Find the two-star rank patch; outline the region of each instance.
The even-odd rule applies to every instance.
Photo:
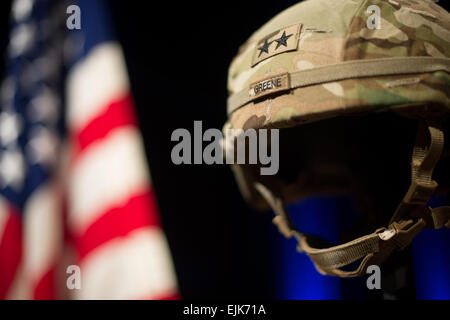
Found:
[[[285,52],[297,50],[298,46],[299,35],[301,30],[302,24],[297,24],[279,30],[270,34],[259,41],[256,45],[253,57],[252,63],[252,67],[256,65],[262,61],[271,57]]]

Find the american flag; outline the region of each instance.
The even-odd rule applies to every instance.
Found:
[[[77,1],[15,0],[12,6],[10,40],[7,50],[7,64],[1,92],[0,131],[0,299],[177,299],[177,283],[168,246],[162,229],[139,130],[121,47],[114,37],[106,1]],[[69,276],[68,267],[72,265],[78,266],[80,271],[81,289],[69,288],[66,283]],[[69,29],[66,22],[73,12],[66,9],[70,5],[77,5],[80,10],[80,29]]]

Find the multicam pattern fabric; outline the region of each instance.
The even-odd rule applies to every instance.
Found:
[[[306,0],[288,9],[275,17],[250,37],[230,66],[228,84],[230,95],[250,88],[251,84],[278,74],[303,70],[354,60],[417,56],[444,58],[450,56],[450,14],[431,0]],[[306,86],[251,102],[232,113],[226,127],[241,128],[282,128],[348,113],[378,111],[384,108],[399,107],[420,104],[432,104],[450,108],[450,74],[439,72],[411,75],[400,75],[346,80],[316,85]],[[297,50],[275,55],[252,67],[252,60],[258,43],[269,35],[294,24],[302,24]],[[374,4],[380,8],[381,29],[369,29],[366,22],[372,14],[367,9]]]

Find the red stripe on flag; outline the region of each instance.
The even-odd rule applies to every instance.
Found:
[[[137,126],[137,122],[134,111],[134,105],[131,94],[129,93],[124,96],[111,102],[104,111],[104,112],[93,119],[83,128],[81,128],[74,133],[74,140],[76,145],[75,150],[76,154],[81,152],[94,142],[102,139],[108,135],[112,131],[116,128],[127,126]]]
[[[52,300],[56,299],[56,289],[55,284],[56,286],[55,277],[56,276],[55,271],[56,267],[54,267],[46,272],[38,281],[34,289],[34,299],[37,300]]]
[[[178,292],[174,292],[161,295],[153,296],[148,298],[140,299],[141,300],[181,300],[181,297]]]
[[[124,236],[133,231],[143,227],[154,226],[160,226],[154,191],[151,187],[148,191],[132,196],[121,206],[108,209],[93,224],[89,226],[85,233],[80,236],[75,237],[75,244],[80,261],[93,250],[112,239]]]
[[[5,299],[8,291],[15,277],[15,275],[21,261],[22,253],[22,229],[20,217],[18,211],[11,207],[8,209],[8,219],[5,226],[2,238],[0,242],[0,299]]]

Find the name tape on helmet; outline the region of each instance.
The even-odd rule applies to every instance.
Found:
[[[289,90],[290,88],[290,80],[289,73],[284,73],[275,75],[253,83],[250,85],[249,96],[251,98],[257,98],[262,97],[266,95],[282,91]]]
[[[298,24],[289,26],[272,33],[266,36],[257,43],[255,49],[253,56],[252,63],[252,67],[253,67],[262,61],[274,56],[285,52],[297,50],[299,41],[299,37],[302,26],[302,24]]]

